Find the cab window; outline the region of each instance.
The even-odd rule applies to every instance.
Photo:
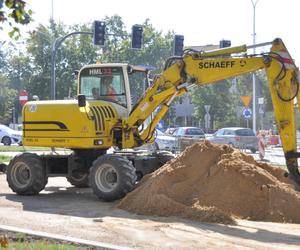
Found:
[[[93,67],[94,68],[86,68],[81,71],[80,76],[80,93],[85,95],[87,100],[102,100],[114,102],[126,107],[127,106],[126,99],[124,81],[123,72],[121,67],[112,67],[110,68],[106,67],[102,67],[97,68]]]

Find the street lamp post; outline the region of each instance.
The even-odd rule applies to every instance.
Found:
[[[87,32],[80,31],[76,32],[73,32],[68,34],[63,37],[60,37],[55,40],[52,47],[51,67],[51,99],[54,100],[56,99],[56,70],[55,70],[56,54],[57,50],[63,41],[67,38],[73,35],[79,35],[77,34],[86,35],[93,35],[93,32]]]
[[[252,110],[253,117],[253,129],[255,133],[256,131],[256,79],[254,71],[252,75],[253,89],[253,95],[252,99],[253,107],[252,105],[253,111]],[[253,45],[257,44],[256,43],[256,39],[255,22],[255,16],[256,6],[259,0],[253,1],[255,0],[251,0],[253,8]],[[256,48],[254,45],[253,50],[254,55],[256,52]]]

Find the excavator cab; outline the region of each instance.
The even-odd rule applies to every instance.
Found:
[[[78,95],[84,95],[87,101],[93,103],[93,101],[105,101],[118,104],[114,106],[123,111],[122,107],[127,109],[127,117],[131,110],[133,95],[135,100],[137,99],[137,89],[141,89],[145,90],[143,83],[139,82],[142,78],[146,80],[148,71],[146,68],[142,67],[125,64],[113,64],[96,64],[83,67],[80,71],[78,77]]]

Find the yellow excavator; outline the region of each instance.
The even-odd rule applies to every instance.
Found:
[[[137,180],[146,174],[155,170],[173,156],[164,152],[156,152],[146,155],[137,153],[131,149],[154,140],[156,126],[166,113],[175,97],[183,95],[192,87],[212,84],[220,80],[263,69],[266,73],[275,114],[276,122],[286,159],[286,164],[290,174],[295,181],[300,184],[300,175],[297,163],[297,159],[300,155],[297,151],[295,117],[294,113],[295,99],[299,102],[299,71],[281,39],[278,38],[271,42],[249,46],[244,45],[235,47],[231,47],[205,52],[188,49],[184,51],[183,56],[177,56],[169,58],[162,73],[149,80],[149,71],[142,67],[125,64],[96,64],[85,66],[78,72],[78,94],[76,99],[72,100],[34,101],[27,102],[23,109],[22,115],[23,123],[23,145],[28,146],[35,146],[70,149],[70,154],[60,155],[56,154],[40,155],[29,153],[23,153],[13,158],[7,167],[7,180],[11,189],[18,194],[25,195],[35,195],[45,188],[49,176],[65,176],[70,183],[78,187],[82,187],[90,185],[94,193],[99,199],[110,201],[121,198],[134,189]],[[131,79],[143,79],[152,84],[145,91],[136,104],[132,108],[130,89]],[[270,46],[270,52],[258,54],[250,54],[246,52],[250,49],[264,46]],[[116,149],[111,153],[107,153],[108,148]]]

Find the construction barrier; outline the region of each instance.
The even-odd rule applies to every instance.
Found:
[[[197,142],[203,141],[203,139],[197,138],[176,138],[176,151],[182,152],[183,151],[187,148],[186,147],[190,146]]]
[[[263,160],[265,156],[265,147],[264,140],[263,138],[259,138],[258,146],[259,152],[259,156],[260,160]]]
[[[275,146],[280,145],[280,139],[279,135],[274,134],[273,135],[271,130],[259,130],[256,135],[258,138],[262,138],[263,141],[265,146]]]

